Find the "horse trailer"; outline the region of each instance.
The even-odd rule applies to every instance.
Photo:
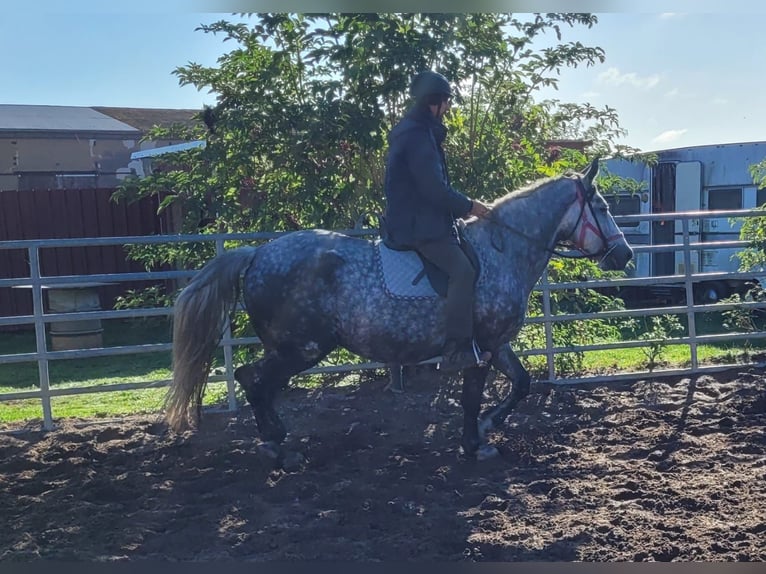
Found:
[[[639,182],[641,191],[609,193],[604,194],[614,215],[654,214],[705,211],[729,211],[755,208],[766,203],[766,189],[758,189],[748,169],[766,158],[766,142],[753,142],[699,146],[656,151],[657,164],[651,165],[638,161],[616,158],[602,160],[601,164],[607,173]],[[683,222],[670,217],[666,220],[659,219],[619,222],[631,246],[683,244]],[[684,252],[680,249],[675,251],[636,253],[634,267],[628,271],[629,276],[645,278],[685,274]],[[689,220],[689,242],[696,243],[738,240],[741,224],[727,217],[703,217]],[[738,248],[722,247],[691,251],[690,273],[735,272],[739,269]],[[697,277],[693,278],[696,303],[715,302],[736,292],[743,293],[749,284],[760,281],[761,277],[754,273],[752,278],[726,279]],[[680,278],[678,283],[652,285],[636,288],[622,294],[627,298],[654,298],[672,302],[684,301],[686,284]]]

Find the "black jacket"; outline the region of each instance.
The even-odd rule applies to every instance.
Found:
[[[465,217],[471,209],[473,201],[450,186],[442,144],[446,136],[446,127],[425,108],[414,108],[393,128],[389,136],[389,148],[386,162],[385,185],[386,207],[383,233],[387,243],[395,247],[411,247],[423,242],[438,240],[455,240],[453,233],[455,219]]]

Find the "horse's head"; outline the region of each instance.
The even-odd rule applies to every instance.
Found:
[[[607,202],[597,190],[594,179],[598,172],[598,159],[594,159],[588,169],[582,174],[571,176],[576,188],[576,199],[564,216],[560,229],[571,230],[565,242],[570,243],[587,257],[599,261],[599,266],[604,270],[623,270],[633,256],[633,251],[611,215]]]

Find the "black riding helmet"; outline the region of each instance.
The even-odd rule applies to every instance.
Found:
[[[410,95],[419,103],[425,103],[431,96],[452,97],[455,95],[449,82],[445,76],[437,72],[427,70],[419,73],[413,77],[410,86]]]

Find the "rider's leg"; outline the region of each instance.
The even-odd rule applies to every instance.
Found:
[[[447,295],[445,303],[446,321],[445,335],[446,340],[443,352],[445,360],[442,367],[448,370],[453,370],[475,365],[479,362],[487,362],[492,356],[487,351],[477,358],[472,347],[473,333],[474,270],[469,259],[457,243],[446,240],[418,245],[417,249],[424,257],[446,272],[449,277]]]

